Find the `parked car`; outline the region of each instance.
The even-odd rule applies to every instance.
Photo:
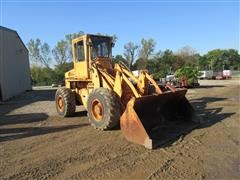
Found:
[[[220,80],[224,79],[222,75],[220,74],[218,74],[215,78],[216,80]]]

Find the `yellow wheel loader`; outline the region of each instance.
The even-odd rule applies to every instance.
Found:
[[[149,74],[145,71],[141,71],[138,76],[134,76],[132,72],[122,63],[118,63],[113,66],[112,61],[112,48],[114,44],[112,37],[87,34],[72,40],[72,48],[74,64],[74,68],[65,73],[65,81],[66,87],[57,89],[55,97],[56,103],[56,108],[59,115],[66,117],[74,115],[76,106],[83,105],[88,112],[88,117],[90,122],[93,127],[99,130],[106,130],[111,129],[119,125],[126,139],[132,142],[143,145],[147,148],[154,149],[154,143],[157,139],[154,133],[159,125],[164,121],[169,121],[181,118],[185,120],[192,120],[193,109],[185,96],[187,89],[176,89],[169,84],[163,87],[157,84]]]

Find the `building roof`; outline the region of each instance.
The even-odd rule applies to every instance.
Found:
[[[28,51],[28,50],[21,38],[17,32],[17,31],[10,29],[6,27],[0,26],[0,30],[8,31],[11,32],[15,33],[18,37],[20,39],[21,43],[27,51]]]

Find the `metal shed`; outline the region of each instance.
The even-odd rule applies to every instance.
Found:
[[[27,90],[31,90],[31,82],[30,75],[29,60],[28,51],[26,47],[16,31],[0,26],[0,101],[8,100],[8,99],[21,93]]]

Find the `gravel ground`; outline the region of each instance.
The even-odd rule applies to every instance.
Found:
[[[201,87],[189,90],[187,96],[196,111],[197,116],[203,121],[201,125],[195,125],[183,123],[180,127],[178,124],[170,128],[166,128],[164,133],[172,139],[154,150],[148,150],[141,146],[128,142],[123,136],[120,130],[106,131],[102,132],[94,129],[89,125],[86,113],[80,106],[75,116],[70,118],[62,118],[57,115],[55,110],[54,97],[56,89],[41,88],[37,88],[33,91],[25,93],[9,101],[0,103],[0,179],[239,179],[240,175],[240,150],[239,146],[240,136],[240,79],[234,80],[204,80],[200,81]]]

